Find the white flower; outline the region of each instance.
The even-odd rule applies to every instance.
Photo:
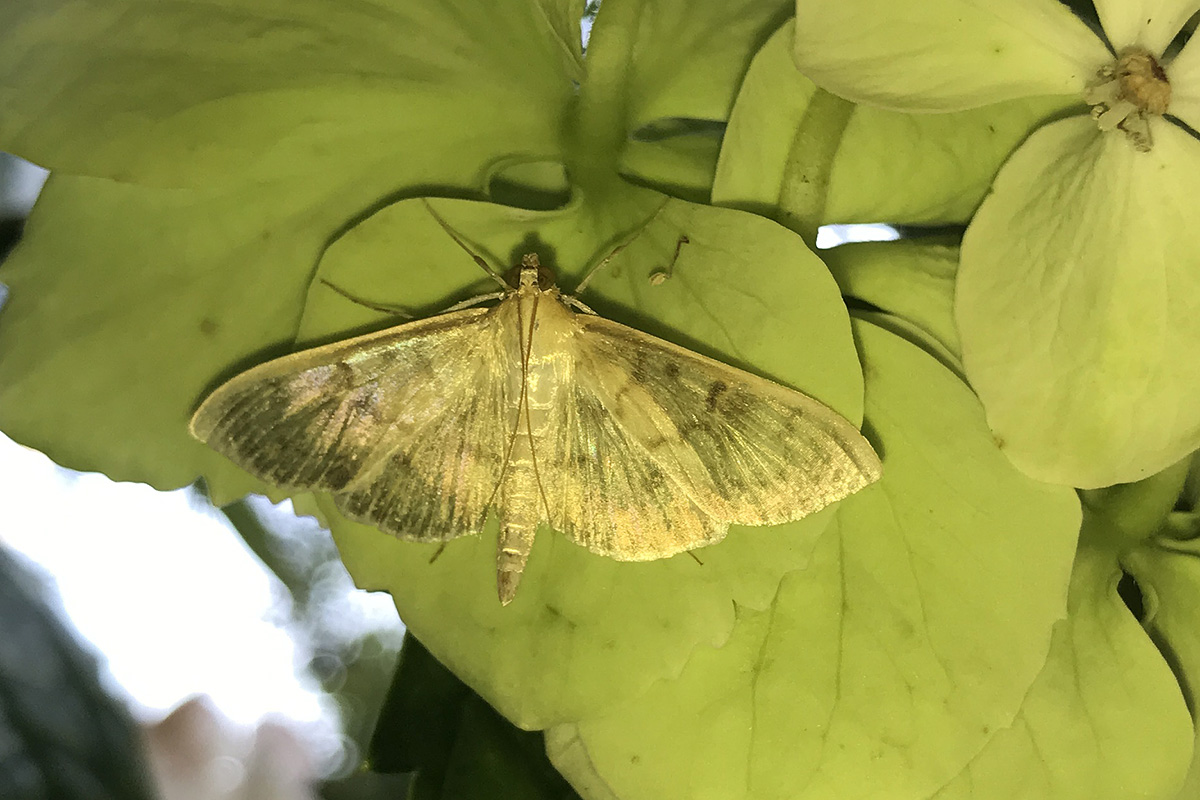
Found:
[[[929,0],[911,5],[867,0],[798,0],[795,57],[802,71],[825,88],[854,100],[910,111],[953,111],[1029,95],[1062,95],[1068,112],[1031,134],[1002,167],[964,237],[956,291],[956,312],[967,375],[985,405],[996,440],[1025,472],[1045,480],[1088,488],[1136,480],[1162,469],[1200,446],[1200,139],[1200,42],[1190,41],[1175,53],[1171,43],[1200,5],[1196,0],[1096,0],[1102,31],[1095,31],[1056,0]]]

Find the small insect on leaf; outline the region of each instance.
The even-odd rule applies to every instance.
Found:
[[[251,473],[283,488],[329,491],[344,514],[408,541],[441,542],[481,532],[490,509],[501,519],[496,580],[501,603],[512,601],[540,522],[595,553],[626,562],[663,558],[721,541],[730,525],[773,525],[802,518],[874,482],[882,472],[877,455],[853,425],[814,398],[597,315],[552,285],[536,254],[527,254],[518,270],[515,285],[481,299],[499,301],[490,307],[457,307],[443,314],[269,361],[231,379],[205,400],[191,420],[191,433]]]

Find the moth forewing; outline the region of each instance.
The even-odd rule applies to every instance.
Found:
[[[809,396],[596,315],[571,297],[560,294],[534,254],[524,258],[517,282],[493,307],[458,310],[270,361],[229,380],[204,401],[191,421],[191,433],[262,479],[288,488],[327,490],[345,515],[411,541],[444,541],[482,531],[490,508],[498,515],[497,588],[503,604],[512,600],[541,522],[593,552],[619,560],[652,560],[722,540],[730,524],[765,525],[798,519],[850,494],[880,477],[879,458],[852,424]]]
[[[413,541],[440,541],[479,532],[500,473],[505,436],[498,422],[516,409],[510,397],[503,334],[493,310],[476,308],[453,312],[279,358],[253,368],[219,387],[198,409],[191,422],[192,434],[252,473],[284,488],[328,490],[348,516]]]

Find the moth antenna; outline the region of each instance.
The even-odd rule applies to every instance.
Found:
[[[534,295],[529,328],[529,338],[525,344],[523,356],[523,373],[521,401],[524,409],[526,424],[526,431],[529,439],[531,460],[538,489],[546,514],[546,519],[551,519],[552,515],[538,466],[536,452],[534,435],[532,431],[529,407],[528,384],[528,366],[532,351],[532,341],[540,295]]]
[[[599,271],[627,246],[637,239],[660,213],[670,200],[664,200],[649,218],[644,221],[634,235],[616,247],[598,263],[589,270],[575,288],[574,292],[578,293],[582,291],[592,278]]]
[[[491,508],[504,482],[504,478],[511,463],[511,458],[520,430],[521,409],[525,407],[527,387],[528,352],[523,346],[521,351],[522,363],[521,395],[518,401],[518,411],[506,448],[499,477],[495,486],[484,507]],[[524,326],[520,304],[517,305],[518,323],[518,330],[523,332]]]
[[[631,239],[620,244],[586,273],[584,277],[575,288],[576,293],[581,292],[594,275],[607,264],[629,244],[634,240]],[[634,239],[638,238],[635,235]]]
[[[478,254],[472,250],[444,219],[436,212],[426,198],[421,199],[429,213],[455,242],[491,277],[498,283],[507,290],[511,288],[501,275]]]

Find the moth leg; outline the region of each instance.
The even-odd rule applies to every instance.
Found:
[[[563,294],[559,297],[569,306],[574,307],[585,313],[595,316],[599,316],[595,311],[572,295]]]
[[[649,218],[643,222],[633,235],[616,247],[598,263],[588,271],[575,288],[575,293],[580,293],[589,282],[593,276],[605,266],[628,245],[638,238],[646,228],[662,211],[670,200],[664,200]]]
[[[393,315],[406,320],[416,319],[414,315],[405,307],[380,303],[369,301],[354,295],[325,279],[321,277],[320,282],[340,295],[354,303],[379,312]]]
[[[484,303],[505,298],[512,291],[510,290],[483,294],[461,301],[445,309],[441,313],[447,313],[467,308]]]
[[[651,284],[655,286],[660,285],[672,276],[674,266],[678,258],[683,245],[691,242],[687,235],[680,235],[675,248],[674,253],[670,261],[666,267],[651,272],[648,279]]]
[[[411,320],[417,318],[404,307],[365,300],[350,293],[321,277],[321,282],[331,289],[352,302],[374,310],[400,317],[406,320]],[[510,292],[502,291],[487,293],[463,300],[443,310],[438,313],[447,313],[467,308],[487,302],[503,299]]]
[[[631,243],[632,239],[620,244],[591,269],[587,273],[575,288],[576,293],[581,292],[594,275],[598,272]]]

